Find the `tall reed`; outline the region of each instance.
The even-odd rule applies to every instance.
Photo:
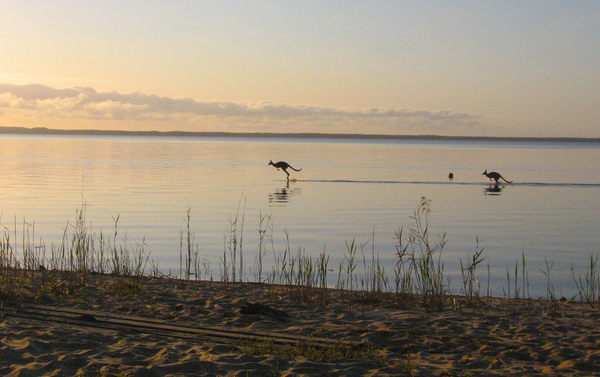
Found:
[[[476,237],[476,247],[469,263],[463,264],[462,258],[460,259],[460,263],[462,278],[462,292],[467,300],[467,304],[472,305],[476,303],[480,300],[480,282],[476,277],[476,270],[478,265],[487,258],[482,256],[485,247],[479,247],[479,239]]]
[[[361,245],[361,252],[363,260],[363,266],[364,276],[361,280],[361,288],[362,290],[376,294],[380,294],[383,292],[388,290],[388,286],[389,280],[388,280],[385,268],[380,261],[380,255],[375,246],[375,228],[373,228],[372,235],[370,239],[366,243]],[[367,263],[367,257],[365,253],[365,248],[369,242],[371,244],[370,261]]]
[[[11,241],[11,232],[5,225],[1,225],[4,230],[3,233],[2,238],[0,241],[0,268],[5,269],[7,268],[18,267],[19,264],[15,250]]]
[[[431,243],[429,235],[429,221],[431,200],[422,197],[419,205],[411,217],[413,224],[407,228],[409,235],[403,238],[404,231],[402,227],[396,234],[397,243],[396,250],[398,261],[395,269],[396,281],[396,288],[405,299],[407,294],[412,299],[415,292],[419,295],[425,309],[439,311],[443,309],[449,296],[449,288],[445,282],[444,271],[444,264],[440,258],[447,241],[445,232],[439,234],[437,241]]]
[[[191,229],[191,208],[189,206],[184,220],[185,224],[185,229],[180,232],[180,265],[179,276],[187,280],[191,279],[193,275],[196,280],[200,280],[202,272],[200,271],[199,256],[200,250],[198,245],[195,241],[195,233]]]
[[[263,215],[260,212],[259,219],[259,229],[258,227],[259,240],[255,262],[255,278],[258,282],[262,282],[263,266],[263,259],[266,255],[267,251],[267,242],[270,241],[271,249],[273,249],[273,219],[271,215]]]
[[[571,265],[571,273],[577,289],[579,298],[593,307],[596,306],[600,306],[600,277],[597,270],[599,256],[597,255],[590,254],[589,261],[589,270],[585,273],[584,278],[580,274],[576,279],[573,265]]]
[[[550,262],[546,259],[544,259],[545,265],[545,269],[540,269],[540,272],[546,276],[546,294],[547,294],[546,298],[553,301],[556,299],[554,287],[552,283],[551,277],[551,273],[553,269],[554,265],[554,262]]]
[[[233,281],[231,282],[243,281],[244,267],[243,244],[243,232],[245,217],[246,200],[244,196],[242,196],[239,201],[235,216],[228,215],[229,226],[224,236],[224,251],[222,261],[222,281],[226,282]],[[228,260],[227,255],[229,255],[229,265]],[[244,202],[242,209],[242,201]],[[240,213],[240,208],[243,211]]]

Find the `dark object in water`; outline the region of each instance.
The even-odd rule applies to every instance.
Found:
[[[452,172],[450,173],[449,173],[448,177],[449,179],[453,179],[454,178],[454,174]]]
[[[271,159],[268,165],[271,165],[273,166],[279,170],[281,169],[286,173],[288,181],[290,176],[290,175],[288,171],[287,172],[287,168],[289,168],[295,171],[301,171],[302,169],[303,168],[297,169],[294,168],[286,162],[284,161],[280,161],[276,163],[273,163],[273,161]]]
[[[490,179],[490,181],[494,180],[497,184],[499,181],[499,179],[501,179],[505,181],[507,183],[511,183],[514,181],[509,181],[505,179],[502,175],[496,172],[489,172],[488,174],[487,169],[481,174],[484,175]]]

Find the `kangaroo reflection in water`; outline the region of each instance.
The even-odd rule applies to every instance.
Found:
[[[269,203],[275,203],[284,204],[290,201],[292,196],[299,194],[301,192],[300,188],[290,188],[290,183],[289,180],[284,188],[276,189],[274,193],[269,194]]]
[[[484,188],[484,195],[500,195],[502,190],[504,189],[504,186],[497,183],[493,184],[490,184],[489,187]]]

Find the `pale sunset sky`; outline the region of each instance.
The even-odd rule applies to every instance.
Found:
[[[41,127],[65,129],[319,133],[349,133],[415,135],[548,137],[600,137],[600,1],[507,0],[489,1],[330,1],[250,1],[166,1],[3,0],[0,15],[0,126]]]

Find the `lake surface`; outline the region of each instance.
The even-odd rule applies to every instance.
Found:
[[[366,140],[266,138],[234,138],[2,135],[0,153],[2,166],[0,212],[2,226],[17,233],[15,240],[19,244],[23,233],[47,250],[61,242],[65,228],[69,234],[78,209],[85,203],[86,219],[93,231],[113,237],[118,224],[117,241],[133,245],[143,244],[160,271],[173,274],[179,271],[181,233],[186,230],[188,210],[194,245],[203,264],[204,277],[220,280],[236,213],[238,238],[243,241],[244,280],[258,279],[254,266],[259,247],[259,230],[268,225],[264,270],[286,249],[316,258],[321,252],[329,255],[330,286],[335,286],[340,262],[346,257],[353,239],[369,259],[374,252],[392,276],[399,228],[415,225],[411,217],[424,196],[430,200],[429,232],[432,243],[444,231],[448,237],[442,256],[453,293],[460,293],[460,261],[466,262],[479,244],[487,258],[477,270],[482,289],[498,296],[513,295],[515,279],[521,283],[524,256],[531,297],[546,295],[548,266],[557,297],[570,297],[577,292],[572,279],[571,265],[578,276],[589,272],[590,256],[600,253],[600,145],[596,143]],[[267,165],[269,161],[285,160],[302,172],[290,171],[293,179],[287,183],[285,173]],[[499,172],[514,183],[494,185],[481,173],[486,169]]]

